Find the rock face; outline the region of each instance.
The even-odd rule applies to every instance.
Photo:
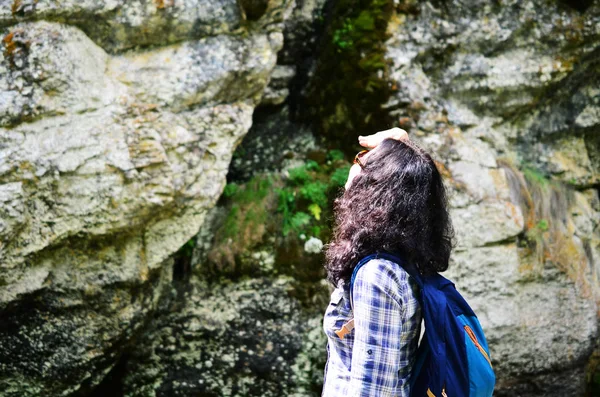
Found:
[[[387,26],[391,37],[387,43],[392,78],[397,82],[397,93],[385,105],[421,143],[435,153],[450,184],[452,213],[458,243],[448,277],[453,278],[479,315],[487,335],[498,380],[496,395],[544,396],[549,395],[582,396],[585,389],[585,364],[598,339],[598,319],[600,260],[600,201],[598,196],[599,110],[599,37],[600,7],[589,1],[589,7],[577,8],[575,2],[510,1],[495,4],[470,1],[438,3],[403,2]]]
[[[296,124],[303,90],[316,76],[315,59],[328,59],[318,35],[330,22],[325,0],[114,0],[108,1],[0,0],[0,396],[117,395],[298,396],[318,395],[326,355],[321,323],[323,284],[313,273],[321,241],[313,238],[290,247],[263,248],[246,256],[260,268],[260,279],[204,280],[204,262],[215,232],[209,227],[228,215],[215,206],[228,176],[242,182],[258,171],[279,171],[299,165],[303,157],[320,164],[342,160],[340,151],[331,159],[307,123]],[[390,14],[384,46],[389,66],[385,66],[392,96],[380,107],[415,139],[433,153],[448,184],[457,244],[449,274],[479,315],[487,335],[498,380],[497,396],[582,396],[585,388],[584,367],[598,339],[598,310],[600,302],[600,5],[590,1],[404,1],[381,5]],[[339,37],[355,37],[349,20],[337,21],[337,51],[354,44]],[[198,243],[191,270],[179,262],[178,255],[195,235]],[[299,289],[288,276],[304,270],[311,257],[310,274]],[[232,153],[254,123],[246,153]],[[356,13],[363,29],[371,29],[373,15]],[[274,260],[299,252],[289,270]]]
[[[323,336],[319,335],[309,343],[310,329],[315,324],[299,314],[300,309],[296,301],[290,298],[286,290],[288,282],[284,279],[257,279],[244,282],[209,286],[194,280],[183,307],[173,310],[165,311],[158,321],[144,337],[130,360],[133,364],[127,370],[128,376],[125,383],[125,396],[163,396],[186,395],[221,396],[225,395],[260,396],[308,395],[310,368],[303,368],[303,358],[298,358],[303,347],[303,355],[311,354],[311,349],[322,355]]]
[[[47,20],[67,23],[80,29],[95,42],[109,52],[116,52],[140,46],[150,46],[163,45],[210,36],[243,33],[250,24],[257,28],[277,28],[273,23],[281,22],[283,14],[288,4],[285,0],[247,2],[232,0],[215,1],[173,0],[137,0],[124,2],[116,0],[101,2],[90,0],[71,0],[58,2],[54,0],[1,0],[0,5],[0,26],[7,26],[23,21]]]
[[[0,394],[4,396],[66,395],[76,391],[83,396],[98,384],[150,318],[174,271],[171,255],[198,232],[207,211],[213,207],[224,186],[231,155],[252,122],[252,114],[267,85],[282,42],[282,18],[288,2],[265,2],[262,13],[252,12],[252,21],[237,2],[187,1],[113,1],[107,2],[1,1],[2,50],[0,54],[0,265],[0,314]]]

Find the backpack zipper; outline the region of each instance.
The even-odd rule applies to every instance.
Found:
[[[493,368],[491,361],[487,353],[484,348],[480,345],[476,337],[476,336],[470,326],[466,325],[465,324],[464,328],[467,333],[472,341],[488,362],[491,368],[492,367]]]

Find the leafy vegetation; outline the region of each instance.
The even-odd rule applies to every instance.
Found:
[[[213,245],[208,255],[209,273],[225,275],[232,277],[257,274],[262,271],[256,268],[256,259],[251,255],[264,249],[267,252],[276,252],[280,263],[285,263],[288,267],[303,255],[303,244],[308,237],[316,237],[324,240],[329,239],[332,201],[341,187],[345,184],[349,168],[348,162],[340,150],[332,150],[322,157],[321,163],[309,159],[302,165],[290,169],[284,174],[258,174],[244,184],[230,183],[224,188],[220,204],[225,211],[215,233]],[[275,269],[274,271],[286,272],[304,271],[311,267],[304,269]],[[322,271],[320,263],[317,269],[316,265],[311,271]]]
[[[287,236],[291,231],[299,236],[308,234],[319,237],[322,231],[328,229],[324,222],[323,214],[330,214],[330,204],[334,194],[345,184],[349,169],[349,165],[345,162],[343,153],[339,150],[331,150],[326,157],[326,164],[320,165],[314,161],[309,160],[306,164],[289,170],[287,182],[284,187],[278,190],[279,199],[278,212],[282,214],[282,225],[281,229],[283,236]]]
[[[215,243],[208,254],[209,262],[214,266],[209,270],[215,273],[223,273],[230,274],[250,272],[254,269],[243,269],[244,256],[249,254],[249,249],[261,243],[267,231],[268,218],[273,206],[270,195],[273,186],[277,181],[271,175],[259,175],[242,185],[231,183],[226,186],[223,192],[222,199],[228,212],[217,229],[214,238]]]
[[[542,187],[547,187],[549,183],[549,178],[540,171],[530,166],[525,166],[522,171],[526,179],[530,184],[534,184],[538,185]]]
[[[315,74],[307,90],[306,102],[302,108],[306,111],[305,118],[313,123],[317,132],[348,154],[353,151],[355,140],[349,139],[347,135],[379,130],[386,125],[392,126],[392,121],[381,105],[388,100],[394,88],[388,81],[388,63],[385,58],[386,54],[385,43],[388,37],[386,31],[388,23],[393,11],[393,0],[341,0],[334,3],[330,11],[330,22],[325,32]]]

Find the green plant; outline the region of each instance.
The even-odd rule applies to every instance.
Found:
[[[549,225],[547,220],[546,219],[542,219],[537,223],[536,227],[540,230],[542,231],[546,231],[549,229]]]
[[[225,198],[229,198],[236,194],[239,189],[239,185],[238,185],[235,183],[230,183],[226,185],[223,191],[223,195]]]
[[[256,176],[245,183],[243,187],[234,183],[231,183],[226,186],[223,193],[225,198],[229,199],[229,201],[237,203],[242,203],[246,204],[258,201],[264,199],[269,192],[273,183],[272,177],[268,175],[264,175],[260,176]]]
[[[307,181],[310,177],[307,170],[306,166],[301,166],[288,170],[289,176],[289,181],[294,184],[301,184]]]
[[[290,169],[284,186],[276,190],[278,197],[277,211],[281,217],[281,230],[285,237],[291,232],[298,234],[309,234],[317,236],[329,227],[326,223],[330,220],[327,216],[330,211],[332,197],[345,182],[349,167],[347,163],[343,162],[344,154],[340,150],[334,149],[327,153],[325,164],[320,164],[310,159],[303,165]]]
[[[330,184],[334,187],[340,187],[344,186],[347,180],[349,171],[350,169],[350,165],[345,165],[343,166],[335,169],[330,178]]]
[[[308,206],[309,213],[310,212],[314,217],[317,221],[321,219],[321,214],[322,210],[320,206],[318,204],[314,203]]]
[[[305,212],[298,210],[296,206],[296,191],[289,187],[286,187],[278,190],[278,204],[277,211],[282,214],[282,223],[281,228],[283,236],[287,236],[292,231],[300,234],[303,230],[304,226],[306,226],[310,223],[311,219],[310,215]]]
[[[344,154],[341,150],[337,149],[332,149],[334,150],[330,150],[327,154],[327,160],[332,161],[337,161],[346,159]]]
[[[327,204],[327,197],[326,193],[328,186],[325,182],[316,181],[314,182],[310,182],[305,185],[301,187],[300,192],[301,196],[305,199],[322,207],[325,207]]]
[[[284,223],[289,219],[290,219],[295,208],[295,192],[289,189],[284,188],[284,189],[277,189],[278,199],[278,204],[277,211],[283,214]]]
[[[311,232],[313,236],[319,236],[321,232],[322,229],[323,228],[317,225],[316,225],[311,228]]]
[[[222,234],[224,238],[228,238],[235,237],[239,232],[239,222],[240,204],[234,204],[230,209],[224,222],[222,229],[223,230]]]
[[[332,40],[334,45],[338,48],[338,52],[345,49],[349,48],[353,46],[354,42],[350,34],[354,31],[354,26],[350,20],[346,19],[343,24],[340,28],[335,30],[333,34]]]
[[[527,181],[531,183],[535,183],[543,187],[547,186],[549,182],[545,175],[538,170],[534,168],[527,166],[525,167],[524,167],[522,171]]]
[[[383,125],[395,123],[382,105],[387,102],[395,88],[389,83],[389,68],[390,62],[386,59],[387,53],[385,44],[389,36],[387,25],[394,11],[394,2],[390,0],[367,0],[358,2],[350,0],[341,0],[332,3],[329,13],[329,25],[325,32],[326,40],[316,62],[315,77],[306,88],[307,105],[304,110],[306,118],[311,120],[318,134],[337,144],[348,157],[355,150],[354,139],[349,139],[350,131],[375,131]]]
[[[543,260],[543,253],[544,233],[549,230],[549,225],[547,219],[540,219],[534,226],[530,228],[525,232],[525,236],[529,241],[535,245],[538,245],[538,260]]]
[[[315,171],[319,170],[319,164],[313,160],[308,160],[304,165],[290,169],[288,172],[288,180],[293,184],[299,185],[304,183],[312,176],[308,173],[311,171]]]
[[[373,15],[370,11],[363,10],[359,15],[354,21],[356,28],[365,31],[373,31],[375,28],[375,19]]]
[[[284,235],[289,233],[290,231],[294,231],[298,233],[302,231],[303,227],[309,224],[311,220],[310,215],[304,212],[299,211],[295,213],[290,219],[288,224],[284,224],[284,229],[283,231]]]
[[[223,203],[227,212],[222,222],[215,232],[215,242],[208,254],[209,262],[214,269],[218,269],[218,273],[224,272],[233,274],[239,270],[240,258],[255,246],[262,243],[267,229],[266,225],[270,214],[274,206],[273,185],[275,181],[273,177],[268,175],[257,175],[244,184],[231,183],[226,186],[223,193]]]
[[[316,161],[312,160],[308,160],[306,163],[306,168],[309,170],[314,171],[318,171],[320,168],[319,164]]]

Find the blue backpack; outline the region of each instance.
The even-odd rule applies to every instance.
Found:
[[[389,260],[402,266],[420,287],[420,302],[424,319],[425,333],[417,351],[417,356],[411,375],[411,397],[492,397],[495,381],[495,376],[492,366],[488,346],[480,324],[475,314],[465,300],[458,292],[451,281],[438,274],[427,276],[420,275],[415,268],[406,264],[401,258],[386,252],[379,252],[365,257],[355,266],[350,283],[350,291],[351,295],[354,282],[358,269],[371,259],[380,258]]]

